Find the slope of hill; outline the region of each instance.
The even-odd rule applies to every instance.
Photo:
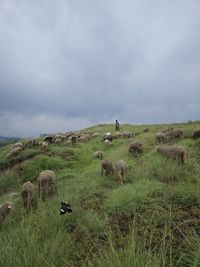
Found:
[[[144,145],[144,153],[134,156],[127,151],[132,139],[119,139],[113,140],[113,147],[108,147],[101,141],[101,137],[93,139],[86,143],[79,142],[70,148],[64,143],[59,145],[50,144],[48,153],[43,152],[40,147],[36,147],[24,150],[18,159],[4,159],[11,145],[0,148],[0,203],[10,200],[14,203],[14,210],[3,223],[0,229],[0,266],[12,267],[61,266],[119,267],[146,266],[150,267],[161,266],[199,266],[200,258],[200,140],[191,139],[192,130],[200,128],[200,123],[191,123],[172,126],[184,129],[184,138],[172,140],[168,144],[177,144],[185,147],[187,154],[187,160],[185,165],[180,165],[175,161],[163,158],[155,152],[155,133],[172,125],[149,125],[150,132],[144,133],[143,129],[147,126],[122,125],[121,131],[131,131],[137,135],[132,140],[141,140]],[[46,169],[52,169],[56,174],[58,182],[59,195],[44,202],[39,200],[37,208],[28,212],[23,209],[20,197],[9,193],[14,192],[20,192],[21,185],[26,181],[31,181],[36,185],[37,174]],[[128,182],[122,186],[114,175],[100,176],[100,161],[92,158],[95,150],[103,150],[107,158],[114,163],[119,159],[124,159],[128,165]],[[74,210],[71,214],[59,215],[60,200],[67,200]],[[114,132],[113,125],[99,125],[83,130],[104,133],[109,131]]]

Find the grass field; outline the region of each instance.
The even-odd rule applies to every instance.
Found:
[[[25,149],[18,159],[7,160],[5,157],[11,145],[0,148],[0,203],[11,200],[14,204],[14,211],[3,223],[0,229],[0,266],[11,267],[59,267],[63,266],[76,267],[80,266],[89,267],[127,267],[188,266],[195,267],[200,266],[200,140],[191,139],[192,130],[200,128],[200,122],[174,125],[149,125],[150,132],[143,133],[144,126],[122,125],[121,131],[130,130],[137,135],[132,140],[139,140],[143,142],[146,151],[140,155],[132,155],[127,151],[132,139],[118,139],[113,141],[113,147],[108,147],[102,142],[100,137],[92,140],[87,143],[79,143],[71,147],[64,145],[51,144],[48,153],[44,153],[40,148]],[[58,180],[59,195],[44,202],[38,200],[38,207],[28,212],[23,209],[20,197],[10,195],[11,192],[20,192],[21,185],[26,181],[31,181],[36,185],[37,174],[46,169],[50,169],[55,172]],[[175,161],[163,158],[155,152],[155,133],[170,126],[184,129],[184,138],[172,141],[168,144],[178,144],[186,148],[187,154],[186,165],[180,165]],[[95,150],[103,150],[107,158],[114,163],[119,159],[124,159],[128,165],[128,182],[122,186],[114,175],[100,177],[100,161],[92,158]],[[72,213],[59,216],[60,200],[65,200],[69,202],[73,209]],[[114,132],[114,125],[98,125],[84,130],[104,133],[108,131]]]

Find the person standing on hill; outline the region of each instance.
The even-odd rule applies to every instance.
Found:
[[[118,121],[119,120],[116,120],[115,125],[115,130],[118,131],[120,130],[120,125]]]

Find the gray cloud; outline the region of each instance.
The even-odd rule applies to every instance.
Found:
[[[15,135],[31,135],[30,130],[35,134],[39,134],[44,131],[56,131],[63,127],[67,130],[63,123],[70,129],[113,120],[117,117],[120,121],[132,123],[153,123],[194,120],[200,119],[200,106],[200,56],[199,51],[200,39],[199,35],[200,23],[200,4],[198,0],[150,1],[146,0],[106,1],[77,1],[49,1],[1,0],[0,5],[0,103],[1,122],[0,134]],[[34,125],[34,129],[27,130],[27,124]]]

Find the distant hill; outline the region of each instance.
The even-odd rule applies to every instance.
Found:
[[[0,147],[1,147],[10,143],[16,142],[17,141],[21,139],[18,137],[6,137],[0,136]]]

